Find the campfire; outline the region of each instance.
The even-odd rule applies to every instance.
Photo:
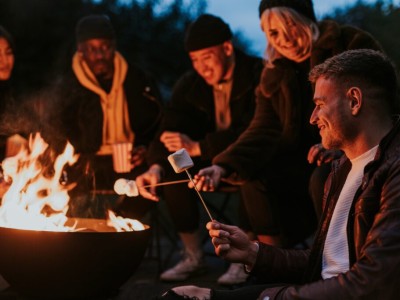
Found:
[[[18,293],[29,296],[55,299],[72,298],[87,298],[112,294],[131,276],[144,255],[150,235],[149,227],[136,220],[119,217],[109,210],[107,220],[96,219],[68,218],[69,200],[68,192],[76,185],[65,181],[64,166],[75,164],[78,157],[69,143],[62,153],[56,156],[39,134],[29,138],[28,146],[23,148],[16,156],[5,159],[2,164],[3,174],[3,184],[8,187],[2,197],[0,209],[0,247],[2,251],[0,258],[0,273]]]
[[[10,182],[10,186],[2,198],[2,202],[0,208],[0,226],[5,227],[30,230],[63,231],[71,231],[82,230],[82,228],[76,228],[76,223],[71,227],[65,225],[67,221],[66,214],[68,210],[69,197],[68,193],[75,185],[74,183],[66,184],[63,180],[63,170],[66,165],[72,165],[77,161],[78,157],[74,152],[72,145],[68,143],[63,152],[52,161],[52,154],[47,143],[43,140],[38,132],[34,137],[30,137],[28,147],[22,149],[16,156],[5,159],[2,164],[4,180]],[[139,221],[118,217],[110,210],[108,214],[109,218],[108,225],[113,227],[118,231],[124,231],[143,230],[144,226]]]

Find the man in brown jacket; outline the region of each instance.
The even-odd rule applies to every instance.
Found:
[[[187,299],[226,299],[398,299],[398,287],[400,282],[400,159],[398,154],[400,149],[400,122],[398,116],[393,116],[398,99],[398,84],[396,71],[390,60],[380,52],[365,49],[347,51],[331,58],[311,70],[310,79],[316,85],[314,96],[315,107],[309,122],[318,127],[323,146],[328,149],[341,149],[345,155],[334,163],[332,171],[328,180],[324,197],[324,211],[321,223],[311,250],[286,250],[251,241],[237,227],[225,225],[214,221],[207,224],[217,254],[230,261],[243,262],[248,270],[263,277],[267,283],[287,283],[264,286],[256,286],[236,291],[212,291],[208,289],[192,287],[180,287],[168,292],[163,299],[181,299],[179,295],[185,294]]]

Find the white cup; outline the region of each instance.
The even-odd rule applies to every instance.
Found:
[[[126,143],[118,143],[112,144],[112,148],[113,166],[115,172],[118,173],[129,173],[131,170],[131,154],[133,146],[132,143],[124,142]]]

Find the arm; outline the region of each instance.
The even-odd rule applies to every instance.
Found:
[[[247,269],[264,281],[269,283],[276,282],[287,282],[292,283],[299,282],[307,265],[309,252],[310,251],[281,249],[276,247],[254,242],[249,239],[246,233],[237,227],[223,224],[216,221],[207,223],[207,228],[217,255],[231,262],[236,262],[245,264]]]
[[[374,177],[370,179],[370,183],[358,198],[354,214],[354,240],[356,255],[354,263],[346,273],[324,280],[319,280],[302,286],[282,288],[278,291],[273,289],[265,290],[262,295],[264,297],[268,296],[272,299],[394,299],[398,297],[397,292],[400,281],[400,235],[400,187],[399,183],[400,173],[400,166],[392,166],[399,163],[387,162],[387,167],[376,171]]]
[[[279,170],[278,166],[284,157],[286,163],[290,164],[289,159],[295,162],[301,157],[304,150],[300,148],[301,141],[308,138],[308,133],[303,130],[308,124],[308,112],[303,107],[311,95],[311,86],[306,85],[300,89],[301,79],[304,74],[298,74],[292,64],[288,62],[282,62],[272,69],[264,69],[261,82],[256,91],[257,101],[255,115],[249,126],[240,136],[236,142],[231,145],[223,152],[214,158],[213,163],[228,169],[234,170],[241,179],[248,179],[261,172],[267,176]]]

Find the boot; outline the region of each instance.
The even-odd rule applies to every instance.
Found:
[[[248,278],[249,274],[246,273],[244,269],[244,265],[239,263],[231,263],[231,264],[227,271],[217,279],[218,284],[223,285],[233,285],[242,283],[246,282],[247,278]]]
[[[187,279],[191,276],[201,274],[206,272],[206,266],[203,259],[203,254],[200,243],[200,240],[197,233],[180,233],[181,239],[185,248],[183,257],[175,266],[165,271],[159,276],[162,281],[183,281]]]

